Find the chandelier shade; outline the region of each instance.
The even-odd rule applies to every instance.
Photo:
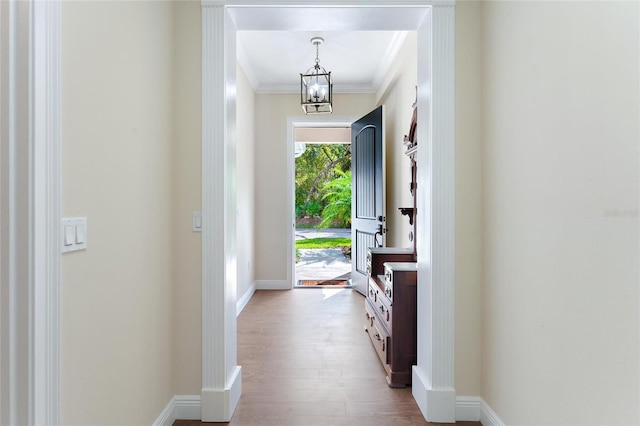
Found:
[[[304,74],[300,74],[301,105],[305,114],[324,113],[332,113],[332,85],[331,72],[327,72],[326,69],[319,64],[319,45],[325,41],[320,37],[315,37],[311,39],[311,43],[316,46],[316,54],[315,65],[309,68]]]

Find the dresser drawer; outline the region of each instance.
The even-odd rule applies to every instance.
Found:
[[[365,329],[368,333],[369,332],[373,326],[376,320],[376,317],[374,313],[374,309],[367,303],[365,303]]]
[[[392,317],[393,319],[392,311],[392,307],[389,301],[386,297],[379,297],[377,302],[374,305],[376,315],[379,319],[385,326],[387,330],[391,332],[392,328]]]
[[[369,336],[375,349],[378,356],[382,362],[385,366],[390,363],[389,352],[389,347],[390,339],[388,335],[384,330],[384,329],[374,322],[374,324],[369,331]]]
[[[378,277],[380,278],[375,278],[371,277],[368,279],[367,292],[367,297],[371,302],[374,306],[382,299],[388,299],[384,291],[384,284],[382,280],[383,276]],[[390,301],[387,301],[387,304],[390,304]]]

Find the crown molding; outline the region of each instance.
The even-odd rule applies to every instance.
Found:
[[[240,67],[244,73],[252,88],[254,92],[258,93],[258,88],[260,84],[255,71],[251,64],[247,55],[241,43],[237,43],[237,61]]]

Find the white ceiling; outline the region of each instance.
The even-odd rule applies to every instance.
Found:
[[[312,37],[319,36],[325,39],[319,50],[320,65],[332,73],[335,93],[372,93],[376,92],[407,34],[406,31],[238,31],[238,60],[256,93],[300,93],[300,75],[315,64],[315,46],[309,42]]]

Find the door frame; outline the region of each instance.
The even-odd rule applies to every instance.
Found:
[[[295,154],[295,128],[302,128],[343,127],[350,127],[353,122],[358,119],[357,117],[345,116],[288,116],[287,121],[287,204],[289,206],[287,220],[289,224],[287,238],[289,242],[286,255],[287,281],[290,285],[290,289],[295,288]]]
[[[233,414],[241,394],[241,370],[237,363],[236,306],[235,237],[235,131],[236,101],[235,97],[236,39],[238,30],[309,30],[303,25],[312,19],[284,19],[285,12],[306,13],[339,9],[351,14],[366,10],[378,12],[377,18],[347,29],[354,30],[415,30],[418,36],[418,130],[418,210],[430,214],[420,214],[417,219],[418,285],[418,363],[413,369],[413,395],[425,419],[434,422],[455,422],[456,400],[454,381],[454,281],[455,259],[454,253],[455,87],[455,0],[349,0],[345,2],[326,1],[277,0],[202,0],[202,155],[203,275],[202,280],[203,310],[202,314],[203,358],[202,421],[228,421]],[[410,11],[425,12],[419,23],[414,12],[400,20],[380,18],[393,9],[395,15]],[[320,24],[332,26],[315,30],[336,29],[345,20],[322,20]]]
[[[60,110],[61,79],[60,66],[61,24],[61,2],[56,0],[46,2],[32,1],[0,2],[0,133],[0,231],[1,273],[0,298],[0,395],[0,424],[45,424],[56,425],[60,423],[60,272],[61,131]]]

